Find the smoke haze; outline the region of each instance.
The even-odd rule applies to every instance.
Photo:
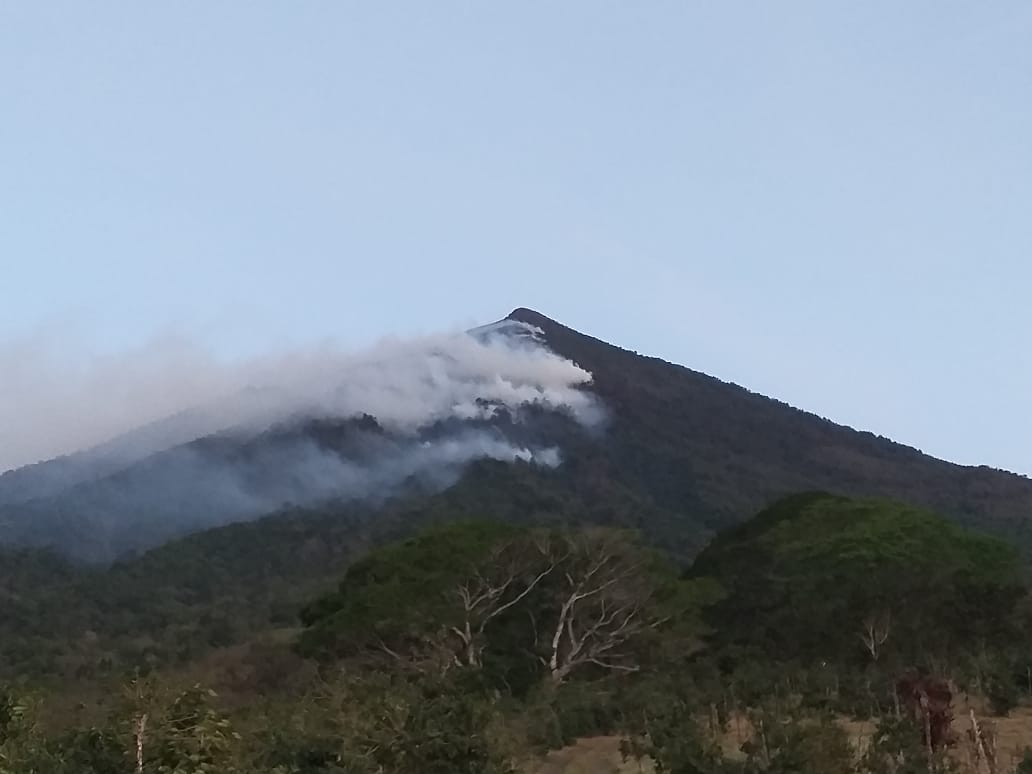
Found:
[[[584,425],[596,422],[600,412],[590,395],[578,389],[591,381],[589,373],[526,338],[457,333],[383,342],[361,353],[347,353],[325,346],[226,364],[200,346],[180,338],[165,337],[137,350],[99,357],[70,352],[51,337],[37,336],[0,346],[0,471],[89,448],[119,438],[120,452],[127,458],[137,457],[228,428],[243,426],[259,431],[292,416],[341,417],[370,414],[385,428],[404,435],[447,418],[484,418],[500,406],[513,409],[530,403],[568,412]]]
[[[555,420],[591,428],[603,419],[603,410],[587,389],[592,375],[547,348],[531,325],[509,321],[471,331],[384,342],[351,355],[329,345],[227,364],[183,339],[165,338],[137,351],[91,358],[71,355],[44,338],[5,345],[0,352],[0,468],[12,469],[0,476],[0,543],[51,547],[89,561],[106,561],[200,529],[256,517],[289,505],[305,506],[332,501],[378,502],[404,492],[441,490],[458,480],[469,463],[479,459],[553,467],[562,461],[552,430]]]

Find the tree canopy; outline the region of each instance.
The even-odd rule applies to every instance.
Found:
[[[1001,540],[964,529],[928,511],[893,502],[870,499],[854,499],[815,493],[789,497],[764,510],[753,520],[718,537],[695,561],[690,575],[714,577],[727,591],[727,597],[713,608],[711,620],[722,642],[757,647],[777,658],[821,660],[883,657],[885,653],[910,662],[946,656],[951,650],[991,634],[1007,617],[1023,590],[1017,553]]]
[[[576,670],[593,672],[637,672],[660,631],[680,634],[688,650],[699,633],[698,611],[711,592],[709,583],[680,578],[675,565],[661,555],[642,546],[631,533],[601,528],[574,530],[510,527],[495,523],[463,522],[432,528],[411,539],[376,550],[350,567],[336,591],[319,599],[303,611],[302,653],[340,658],[373,652],[401,661],[439,658],[458,666],[483,667],[485,658],[508,663],[527,662],[560,683]]]

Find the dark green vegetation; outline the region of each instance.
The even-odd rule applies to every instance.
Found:
[[[637,501],[630,495],[587,504],[570,496],[559,487],[560,472],[542,472],[527,465],[486,462],[476,464],[458,485],[437,495],[399,501],[380,508],[340,507],[285,513],[254,522],[241,523],[203,532],[105,568],[77,566],[51,553],[26,551],[4,553],[0,578],[0,675],[103,676],[126,668],[188,663],[217,647],[249,642],[255,635],[279,628],[296,626],[298,609],[312,596],[334,584],[348,561],[371,545],[411,533],[422,525],[493,515],[497,520],[514,524],[565,524],[574,519],[610,523],[621,508],[634,508]]]
[[[955,466],[866,433],[859,433],[696,372],[622,350],[576,332],[526,309],[511,316],[541,327],[550,346],[594,373],[593,389],[606,405],[610,419],[602,433],[584,432],[563,416],[542,414],[533,431],[562,448],[564,462],[557,470],[485,462],[471,466],[458,484],[439,494],[407,496],[376,508],[338,505],[279,513],[259,521],[208,530],[137,556],[124,557],[110,568],[82,569],[48,554],[8,553],[0,561],[0,674],[95,672],[116,669],[121,664],[158,664],[194,659],[210,648],[249,641],[255,633],[293,624],[295,611],[305,598],[330,584],[343,565],[364,546],[446,520],[490,517],[515,524],[591,524],[639,530],[646,542],[670,553],[679,561],[689,561],[719,531],[738,524],[776,498],[799,491],[824,490],[859,496],[880,496],[930,508],[958,522],[1004,537],[1028,556],[1025,514],[1032,512],[1032,482],[1009,473]],[[80,502],[74,498],[62,504],[64,525],[49,531],[55,541],[70,541],[87,553],[97,530],[74,528]],[[44,467],[10,478],[18,490],[45,487],[38,479],[51,469]]]
[[[336,586],[312,597],[300,610],[301,628],[221,651],[221,657],[161,668],[144,677],[80,680],[58,691],[21,683],[0,697],[0,772],[111,773],[132,771],[231,774],[498,773],[522,771],[532,757],[584,735],[623,735],[628,756],[649,756],[660,770],[681,774],[814,774],[948,771],[951,755],[922,744],[920,724],[893,712],[895,680],[908,669],[941,675],[963,690],[986,695],[1004,712],[1023,699],[1032,648],[1032,629],[1016,554],[998,539],[966,531],[928,512],[891,502],[812,494],[783,499],[746,524],[719,537],[686,571],[627,531],[600,527],[533,526],[481,520],[448,521],[364,552],[340,572]],[[835,717],[876,717],[877,728],[864,750],[855,750]],[[735,752],[720,744],[734,723],[754,729]],[[218,685],[220,696],[194,682]]]
[[[542,328],[551,347],[590,370],[610,416],[603,433],[584,431],[565,417],[544,412],[524,432],[561,447],[564,461],[556,470],[481,461],[442,493],[409,493],[376,506],[327,504],[200,532],[106,566],[82,566],[45,551],[9,549],[0,555],[0,679],[10,700],[0,699],[0,773],[134,771],[137,725],[147,715],[144,772],[502,772],[518,759],[584,735],[625,734],[629,745],[671,772],[853,772],[854,761],[832,716],[878,717],[881,723],[863,772],[929,771],[919,731],[895,716],[894,680],[906,670],[924,670],[988,698],[1000,712],[1026,700],[1032,671],[1032,621],[1021,559],[1030,556],[1025,517],[1032,512],[1032,483],[1011,473],[954,466],[874,436],[850,430],[703,375],[612,347],[522,309],[513,315]],[[554,644],[564,605],[585,575],[613,580],[581,610],[600,625],[591,637],[627,625],[610,647],[563,626]],[[765,733],[732,759],[714,743],[734,717]],[[75,529],[57,539],[91,544],[91,529]],[[76,501],[63,501],[61,517],[75,525]],[[902,749],[909,768],[891,768]],[[845,496],[792,493],[830,490]]]
[[[781,661],[823,661],[862,666],[865,661],[890,663],[897,672],[924,659],[927,666],[955,662],[957,641],[1004,642],[1014,634],[1006,628],[1016,601],[1024,595],[1017,555],[1011,547],[996,539],[955,526],[929,512],[898,504],[814,494],[790,497],[761,512],[754,520],[719,536],[694,562],[692,574],[717,579],[729,594],[710,615],[723,646],[757,650],[765,657]]]
[[[871,433],[859,432],[706,375],[653,358],[644,357],[584,335],[530,310],[520,309],[511,316],[542,328],[550,346],[594,374],[593,389],[612,412],[613,420],[604,441],[582,467],[595,475],[577,481],[582,486],[603,476],[647,497],[671,519],[643,524],[646,534],[691,555],[717,532],[746,519],[776,499],[801,491],[828,491],[851,496],[888,498],[926,507],[962,523],[1006,538],[1026,549],[1032,546],[1028,516],[1032,511],[1032,480],[986,467],[971,468],[950,464]]]

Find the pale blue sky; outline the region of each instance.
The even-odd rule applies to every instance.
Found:
[[[350,344],[497,318],[518,305],[531,306],[593,335],[735,381],[846,423],[897,438],[947,458],[1032,472],[1032,303],[1032,3],[1021,2],[465,2],[7,2],[0,5],[0,340],[20,340],[44,327],[72,326],[96,348],[119,349],[171,328],[201,338],[228,356],[332,336]]]

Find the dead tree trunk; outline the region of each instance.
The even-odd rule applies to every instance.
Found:
[[[136,774],[143,774],[144,758],[144,743],[146,727],[148,719],[148,715],[144,712],[136,721],[134,725],[134,738],[136,746]]]

